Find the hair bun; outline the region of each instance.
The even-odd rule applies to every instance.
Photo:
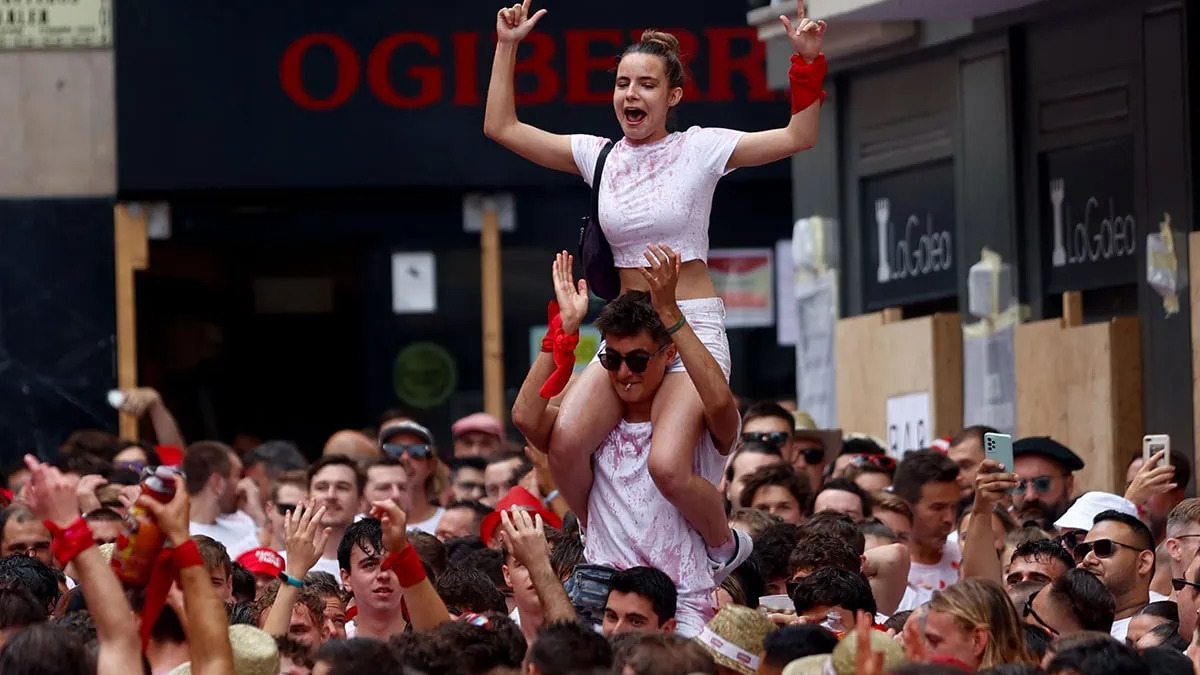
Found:
[[[653,30],[645,30],[642,35],[640,41],[643,44],[649,44],[660,45],[666,52],[674,54],[678,54],[680,49],[680,43],[678,38],[670,33]]]

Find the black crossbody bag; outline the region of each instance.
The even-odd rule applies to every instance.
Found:
[[[609,142],[602,150],[597,159],[592,182],[590,215],[586,218],[580,232],[579,255],[583,268],[583,274],[592,293],[606,300],[613,301],[620,293],[620,280],[614,261],[612,250],[599,224],[599,198],[600,184],[606,160],[614,145]]]

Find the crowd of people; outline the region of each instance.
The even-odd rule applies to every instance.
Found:
[[[1019,438],[1011,467],[985,458],[981,425],[897,457],[870,435],[819,428],[808,415],[772,400],[743,405],[728,386],[731,364],[722,306],[706,269],[708,214],[717,180],[734,169],[781,160],[814,144],[824,76],[823,21],[780,17],[792,45],[792,115],[784,128],[750,133],[697,127],[668,134],[686,75],[676,38],[650,30],[619,58],[613,100],[623,139],[554,135],[518,121],[514,104],[516,47],[545,15],[526,2],[500,10],[484,133],[528,159],[586,180],[613,259],[598,267],[584,250],[585,281],[575,279],[575,256],[563,251],[552,264],[548,332],[510,411],[519,439],[495,416],[479,412],[456,421],[445,444],[413,411],[388,410],[374,427],[333,432],[319,452],[280,439],[237,448],[215,439],[185,442],[166,404],[152,388],[119,392],[113,402],[152,431],[153,443],[86,429],[65,440],[56,458],[28,457],[6,471],[0,518],[0,674],[21,674],[405,675],[849,675],[1200,673],[1200,499],[1184,498],[1192,470],[1187,457],[1163,453],[1129,462],[1124,494],[1085,490],[1075,482],[1085,460],[1051,437]],[[604,340],[591,365],[574,374],[578,333],[592,304],[589,283],[604,287],[606,304],[594,321]]]

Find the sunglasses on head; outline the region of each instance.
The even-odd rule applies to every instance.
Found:
[[[645,372],[651,360],[663,352],[671,343],[667,342],[662,345],[652,354],[642,350],[636,350],[628,354],[622,354],[610,349],[607,345],[598,355],[599,363],[608,371],[615,372],[619,370],[622,363],[625,363],[631,372],[639,374]]]
[[[147,463],[140,461],[118,461],[114,462],[114,469],[123,469],[132,471],[139,474],[147,467]]]
[[[780,447],[791,439],[791,435],[787,432],[778,431],[774,432],[743,432],[742,437],[742,442],[759,442],[776,447]]]
[[[384,443],[382,446],[383,451],[389,456],[396,458],[400,457],[407,453],[412,459],[424,459],[430,457],[433,451],[431,444],[398,444]]]
[[[490,627],[491,623],[487,617],[476,613],[466,613],[459,615],[457,621],[478,627],[482,627],[485,628]]]
[[[849,466],[862,467],[870,467],[878,469],[882,471],[893,471],[897,465],[896,459],[887,455],[858,454],[850,456]]]
[[[1078,543],[1073,550],[1073,554],[1077,563],[1081,563],[1088,553],[1094,553],[1097,558],[1104,559],[1110,558],[1114,556],[1118,548],[1123,548],[1139,552],[1148,550],[1128,545],[1108,539],[1100,539],[1095,541]]]

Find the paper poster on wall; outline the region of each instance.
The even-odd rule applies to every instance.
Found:
[[[602,337],[600,331],[592,325],[582,325],[579,329],[579,342],[575,351],[575,362],[574,373],[581,373],[597,353]],[[531,364],[536,360],[541,350],[542,340],[548,330],[546,325],[530,327],[529,339],[530,359]]]
[[[708,267],[718,296],[723,299],[726,310],[726,328],[771,326],[774,321],[773,252],[770,248],[756,249],[712,249],[709,254]]]
[[[886,402],[887,450],[890,455],[899,459],[907,452],[928,447],[931,439],[932,422],[930,408],[930,396],[928,392],[918,392],[889,397]]]
[[[392,274],[393,308],[395,314],[426,313],[435,312],[437,308],[436,297],[436,279],[435,256],[432,252],[397,252],[392,254]]]

